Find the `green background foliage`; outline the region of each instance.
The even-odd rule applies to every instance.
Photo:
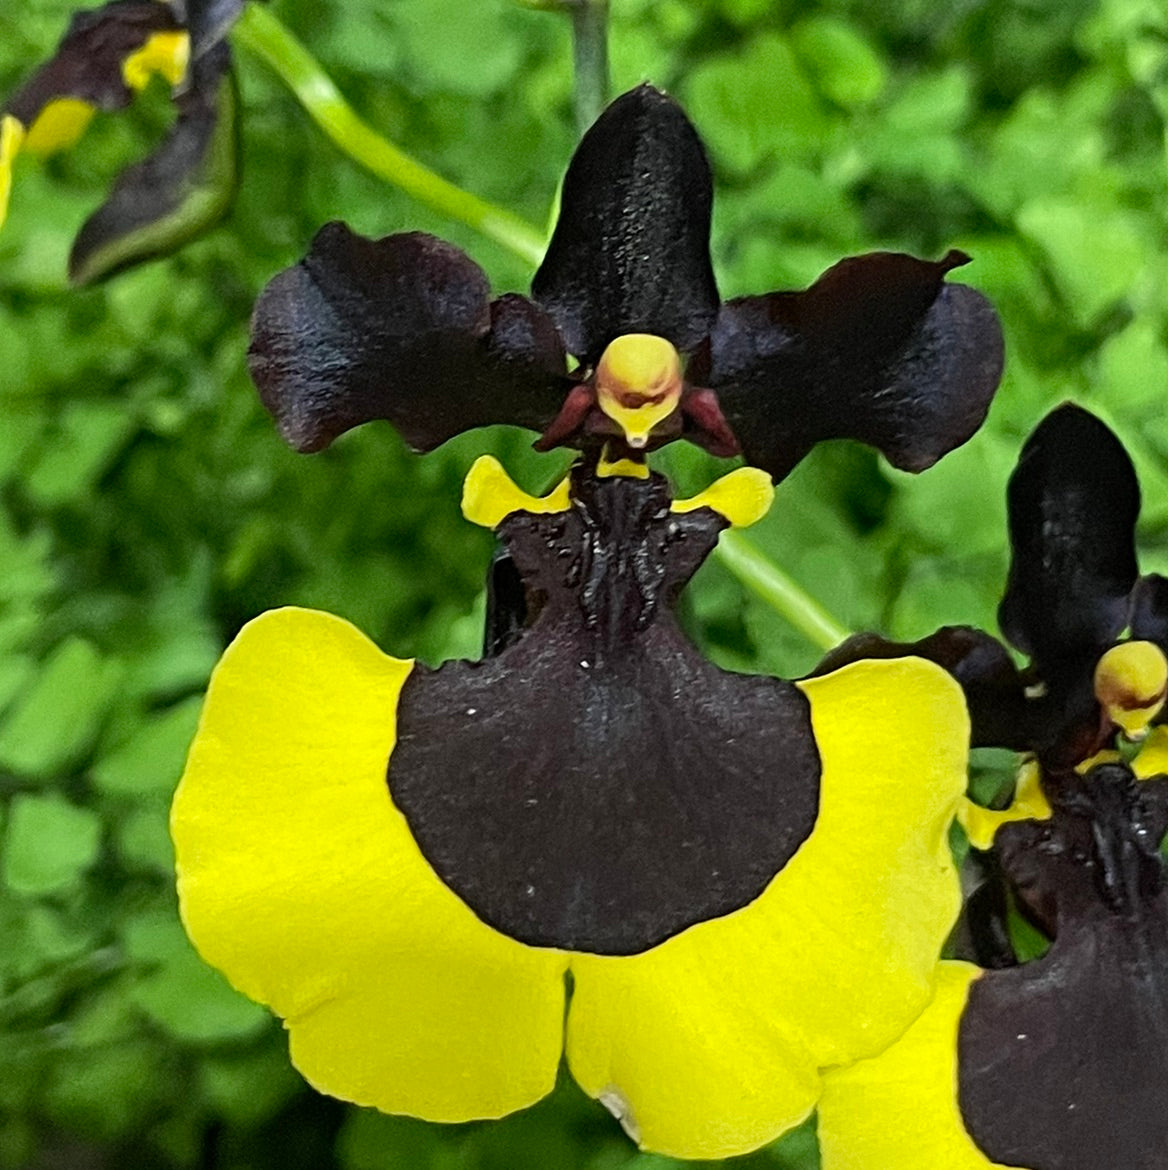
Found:
[[[500,1124],[439,1128],[340,1105],[312,1094],[289,1067],[279,1026],[198,961],[177,924],[165,817],[209,672],[224,644],[251,615],[285,603],[324,607],[352,620],[392,653],[433,661],[477,653],[490,536],[461,520],[458,484],[476,454],[493,450],[528,488],[542,488],[564,465],[563,455],[534,456],[524,435],[480,431],[419,459],[382,423],[348,435],[322,456],[300,457],[280,444],[244,373],[248,312],[263,282],[302,253],[317,226],[338,217],[371,236],[421,227],[472,251],[500,290],[525,288],[531,272],[513,256],[368,177],[321,137],[266,67],[238,53],[246,115],[242,192],[227,224],[179,255],[79,293],[63,283],[70,239],[122,165],[142,155],[164,126],[166,102],[147,99],[129,116],[99,118],[80,149],[44,164],[20,159],[9,222],[0,235],[0,1169],[55,1166],[488,1170],[665,1170],[675,1162],[637,1153],[603,1111],[566,1082],[548,1102]],[[753,539],[847,625],[912,638],[957,621],[991,627],[1006,568],[1003,491],[1021,440],[1048,407],[1072,397],[1102,414],[1128,443],[1144,483],[1143,568],[1168,569],[1168,157],[1168,24],[1156,0],[830,0],[612,0],[614,93],[647,78],[679,95],[707,141],[717,172],[714,255],[724,295],[804,286],[840,256],[879,247],[935,256],[956,245],[976,258],[960,277],[991,294],[1006,324],[1009,370],[987,427],[967,446],[918,479],[891,470],[870,452],[844,443],[820,448],[785,485]],[[376,127],[458,184],[543,224],[574,142],[568,22],[509,0],[276,0],[275,5]],[[706,565],[686,599],[691,634],[725,667],[793,675],[810,668],[818,653],[717,564]],[[57,41],[71,6],[67,0],[19,0],[0,9],[0,92],[10,92]],[[808,1170],[817,1164],[811,1128],[738,1164],[772,1170]],[[714,460],[672,450],[659,460],[692,490],[714,477]]]

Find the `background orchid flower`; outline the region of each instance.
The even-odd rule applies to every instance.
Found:
[[[1028,669],[1018,670],[1005,647],[989,635],[966,627],[948,627],[916,643],[890,643],[874,635],[859,635],[826,657],[823,670],[860,657],[918,653],[948,668],[962,684],[971,707],[974,746],[999,746],[1034,752],[1048,769],[1062,770],[1086,760],[1111,743],[1117,733],[1140,740],[1162,710],[1168,678],[1168,583],[1156,574],[1140,577],[1136,560],[1135,531],[1141,496],[1133,464],[1119,439],[1099,418],[1069,402],[1051,411],[1033,431],[1023,448],[1008,488],[1008,518],[1012,555],[1007,586],[998,613],[1005,639],[1031,659]]]
[[[1053,812],[1045,821],[1027,820],[1003,826],[994,846],[1017,902],[1054,937],[1048,952],[1039,959],[991,971],[955,961],[942,964],[937,997],[901,1041],[877,1058],[830,1075],[820,1108],[819,1131],[824,1170],[865,1170],[882,1165],[904,1170],[1019,1168],[1027,1170],[1095,1170],[1110,1163],[1134,1170],[1158,1170],[1168,1147],[1168,1112],[1163,1108],[1168,1069],[1168,900],[1161,843],[1168,825],[1168,778],[1136,779],[1147,774],[1137,757],[1135,773],[1122,764],[1102,764],[1052,791]]]
[[[851,437],[878,447],[897,467],[920,471],[969,438],[984,418],[1001,374],[1002,344],[998,322],[986,299],[968,287],[943,283],[945,274],[969,259],[957,251],[934,263],[894,253],[872,253],[840,262],[803,293],[773,293],[720,303],[709,254],[712,183],[704,148],[680,105],[646,84],[615,100],[585,135],[567,169],[556,228],[528,298],[510,293],[492,301],[486,276],[464,253],[432,237],[412,232],[371,241],[334,222],[320,231],[304,261],[275,277],[259,299],[253,321],[251,369],[263,401],[288,441],[301,451],[319,451],[344,431],[373,419],[388,419],[417,450],[430,450],[462,430],[504,422],[540,431],[539,445],[609,446],[613,458],[643,458],[645,451],[682,436],[719,455],[741,454],[779,480],[822,438]]]
[[[54,55],[0,109],[0,226],[6,215],[14,159],[21,149],[44,155],[68,148],[81,137],[96,112],[123,110],[156,74],[172,85],[176,122],[161,145],[147,159],[126,169],[118,178],[106,202],[84,223],[75,241],[69,263],[69,278],[76,284],[88,284],[145,259],[168,253],[211,227],[228,212],[238,183],[237,96],[225,34],[243,10],[243,0],[112,0],[101,8],[76,12]]]
[[[726,1157],[766,1143],[807,1117],[819,1096],[821,1070],[885,1048],[928,1002],[935,959],[959,900],[945,832],[964,784],[967,721],[959,690],[943,670],[919,660],[859,664],[805,684],[719,671],[683,638],[670,611],[679,592],[729,523],[752,523],[771,503],[769,477],[741,468],[691,500],[673,500],[664,478],[637,467],[606,475],[582,465],[546,498],[527,497],[485,456],[466,480],[465,514],[499,531],[523,585],[522,617],[483,662],[450,661],[436,670],[386,656],[345,621],[315,611],[278,609],[247,625],[218,666],[172,814],[183,922],[200,952],[241,990],[286,1017],[293,1063],[320,1090],[381,1109],[445,1121],[499,1116],[530,1104],[551,1090],[562,1050],[583,1089],[606,1104],[643,1147],[686,1157]]]

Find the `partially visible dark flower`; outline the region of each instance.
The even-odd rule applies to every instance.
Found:
[[[719,671],[688,644],[671,613],[679,592],[729,524],[753,523],[774,494],[765,472],[741,467],[692,500],[674,500],[665,480],[641,467],[606,476],[583,464],[545,498],[528,497],[486,456],[470,472],[463,501],[467,518],[496,529],[514,560],[501,562],[485,660],[427,667],[385,656],[349,624],[321,612],[287,609],[262,615],[243,630],[217,667],[172,815],[183,920],[199,951],[238,987],[287,1018],[293,1062],[318,1089],[364,1104],[446,1122],[497,1116],[533,1103],[553,1087],[562,1052],[581,1087],[607,1105],[642,1146],[684,1157],[725,1157],[758,1147],[808,1116],[819,1094],[821,1070],[878,1051],[899,1035],[929,999],[936,955],[959,901],[946,832],[963,783],[968,725],[958,687],[941,669],[918,659],[860,664],[805,684]]]
[[[956,251],[935,263],[889,252],[843,260],[803,293],[774,293],[720,302],[708,252],[712,183],[704,148],[679,105],[646,84],[618,98],[586,134],[567,169],[559,221],[528,298],[510,293],[492,301],[486,276],[465,254],[435,238],[415,233],[369,241],[336,222],[321,229],[304,261],[274,278],[261,296],[254,315],[251,367],[263,401],[288,441],[301,451],[319,451],[344,431],[373,419],[389,419],[415,449],[430,450],[461,431],[495,422],[521,425],[542,433],[537,446],[609,447],[610,457],[643,459],[645,451],[682,436],[719,455],[744,454],[748,462],[781,479],[819,440],[846,436],[871,443],[901,469],[921,470],[967,439],[981,423],[1000,378],[1003,346],[997,318],[981,294],[943,278],[968,258]]]
[[[827,671],[859,658],[918,654],[944,665],[963,685],[971,711],[974,746],[1001,746],[1035,753],[1045,770],[1057,772],[1076,766],[1111,744],[1116,734],[1139,740],[1163,707],[1168,676],[1168,581],[1156,575],[1138,576],[1134,533],[1141,500],[1134,468],[1120,441],[1096,416],[1067,403],[1048,414],[1026,441],[1008,488],[1008,513],[1012,556],[1007,587],[999,609],[1000,627],[1010,643],[1030,657],[1029,668],[1018,671],[1004,646],[986,633],[966,627],[948,627],[916,643],[890,643],[874,635],[859,635],[828,655],[819,669]]]
[[[818,1118],[824,1170],[880,1166],[908,1170],[984,1170],[991,1167],[1022,1167],[1028,1170],[1096,1170],[1109,1165],[1131,1170],[1162,1170],[1168,1145],[1168,896],[1161,845],[1168,824],[1168,777],[1140,779],[1123,764],[1103,764],[1051,790],[1053,809],[1049,819],[1008,824],[997,833],[995,853],[1017,903],[1054,939],[1044,957],[988,972],[966,963],[943,962],[937,997],[903,1039],[879,1057],[829,1075]]]
[[[45,155],[71,146],[81,136],[97,110],[113,111],[125,108],[156,74],[173,86],[177,120],[160,147],[147,159],[126,169],[116,181],[108,200],[85,222],[74,243],[68,271],[74,284],[88,284],[143,260],[171,252],[215,224],[228,211],[234,196],[238,175],[237,96],[225,34],[243,10],[243,0],[114,0],[101,8],[76,13],[55,54],[0,109],[0,225],[6,215],[13,160],[21,149]]]
[[[999,616],[1004,633],[1032,659],[1028,670],[1017,671],[1003,645],[981,631],[950,627],[914,644],[893,644],[867,634],[830,654],[822,669],[865,658],[919,654],[942,664],[961,682],[971,709],[974,743],[1028,750],[1011,805],[997,812],[967,802],[959,816],[969,835],[977,881],[964,910],[959,946],[982,964],[944,963],[937,998],[904,1038],[882,1056],[831,1076],[819,1117],[824,1170],[882,1165],[904,1170],[1022,1167],[1028,1170],[1094,1170],[1107,1165],[1160,1170],[1168,1147],[1168,895],[1162,845],[1168,821],[1168,728],[1147,729],[1162,709],[1167,671],[1168,583],[1157,577],[1138,578],[1134,538],[1140,496],[1132,463],[1113,432],[1086,410],[1067,404],[1050,413],[1027,440],[1007,492],[1013,560]],[[1043,957],[1019,964],[1009,930],[1011,906],[1051,942]],[[1130,767],[1113,748],[1119,737],[1143,742]]]

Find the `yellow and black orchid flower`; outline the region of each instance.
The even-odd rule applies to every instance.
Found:
[[[1018,904],[1054,938],[1045,956],[992,971],[959,961],[942,963],[936,999],[901,1040],[880,1056],[829,1075],[818,1119],[824,1170],[937,1170],[1098,1170],[1109,1165],[1131,1170],[1161,1170],[1168,1150],[1168,902],[1161,844],[1168,826],[1168,776],[1149,777],[1137,755],[1135,769],[1109,762],[1048,787],[1053,807],[1049,818],[1005,824],[996,834],[995,851]]]
[[[821,1070],[881,1051],[902,1033],[930,998],[936,957],[960,900],[945,832],[964,786],[968,722],[958,685],[936,665],[916,659],[858,663],[804,683],[722,672],[684,639],[671,611],[679,592],[729,524],[750,524],[770,506],[771,480],[755,468],[732,472],[695,499],[674,500],[665,479],[641,466],[582,463],[545,498],[524,495],[491,457],[480,459],[466,480],[464,513],[496,531],[510,553],[497,567],[486,659],[432,668],[387,656],[350,625],[325,613],[284,608],[246,625],[218,665],[172,813],[182,918],[199,951],[240,989],[286,1018],[293,1063],[320,1090],[363,1104],[443,1122],[496,1117],[531,1104],[552,1089],[562,1054],[582,1088],[609,1107],[642,1147],[684,1157],[724,1157],[759,1147],[806,1118],[820,1096]]]
[[[1031,659],[1027,670],[1017,669],[1005,647],[990,635],[967,627],[948,627],[916,643],[891,643],[871,634],[859,635],[828,655],[820,669],[833,669],[856,658],[918,654],[941,664],[961,682],[971,709],[973,745],[1006,747],[1035,754],[1046,770],[1058,773],[1077,766],[1113,744],[1116,736],[1141,741],[1162,712],[1168,678],[1168,580],[1156,575],[1139,576],[1134,540],[1141,498],[1134,467],[1121,442],[1102,421],[1081,407],[1066,403],[1049,413],[1026,441],[1008,487],[1008,517],[1012,556],[1007,587],[999,609],[999,623],[1007,640]]]
[[[76,13],[54,56],[0,107],[0,226],[7,213],[14,159],[21,150],[45,156],[75,144],[97,112],[122,110],[158,75],[172,86],[176,121],[162,144],[151,156],[121,172],[106,202],[83,225],[70,252],[69,275],[74,284],[89,284],[145,259],[167,254],[214,225],[227,213],[234,197],[238,174],[237,97],[225,33],[243,9],[243,0],[113,0],[102,7]]]
[[[462,430],[504,422],[539,431],[538,447],[609,445],[614,458],[643,459],[646,451],[682,436],[721,456],[739,454],[780,480],[820,439],[848,437],[870,443],[901,468],[920,471],[969,438],[983,419],[1002,372],[1002,338],[995,314],[981,294],[943,278],[969,258],[955,251],[935,263],[889,252],[843,260],[803,293],[780,292],[720,302],[709,254],[712,184],[705,150],[680,106],[646,84],[615,100],[583,138],[567,170],[558,223],[528,297],[511,294],[492,300],[484,272],[460,250],[417,232],[370,241],[336,222],[320,231],[304,261],[274,278],[259,300],[254,319],[250,366],[262,399],[290,443],[302,451],[320,450],[348,428],[387,418],[416,450],[430,450]]]

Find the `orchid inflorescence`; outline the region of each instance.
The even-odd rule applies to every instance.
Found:
[[[560,1060],[643,1148],[693,1159],[755,1150],[818,1111],[825,1170],[1159,1167],[1168,1144],[1162,1086],[1168,1056],[1168,899],[1161,845],[1168,827],[1168,581],[1138,574],[1134,535],[1140,492],[1124,446],[1098,417],[1070,403],[1050,413],[1028,438],[1007,492],[1012,563],[998,618],[1007,643],[963,625],[908,644],[860,633],[798,681],[721,671],[688,642],[674,612],[684,588],[726,530],[762,519],[779,484],[822,439],[866,442],[900,469],[918,473],[970,438],[983,421],[1002,375],[1002,330],[986,298],[946,277],[970,258],[955,249],[935,262],[883,251],[839,261],[808,288],[721,300],[709,256],[712,176],[699,135],[674,99],[645,84],[615,100],[583,138],[564,176],[560,216],[528,294],[493,296],[485,273],[459,248],[417,231],[370,240],[335,222],[320,230],[303,260],[271,280],[254,309],[249,365],[261,399],[287,443],[307,454],[370,421],[387,421],[420,453],[488,424],[527,428],[537,449],[571,448],[576,462],[544,496],[529,495],[487,454],[466,475],[464,517],[495,532],[482,660],[428,665],[386,655],[346,621],[314,610],[276,609],[247,624],[216,667],[172,815],[182,921],[203,958],[286,1021],[293,1063],[315,1087],[346,1100],[440,1122],[498,1117],[536,1102],[553,1088]],[[54,57],[4,107],[0,119],[0,220],[17,151],[59,149],[97,109],[120,109],[157,74],[173,86],[178,122],[156,156],[125,173],[76,239],[74,279],[98,279],[204,228],[227,208],[236,175],[233,83],[225,35],[243,3],[118,0],[76,18]],[[648,456],[677,439],[745,463],[684,499]],[[1013,792],[990,808],[966,797],[969,745],[1023,753]],[[1020,954],[1010,930],[1022,918],[1050,944],[1041,958]],[[969,841],[964,905],[948,836],[955,819]]]

